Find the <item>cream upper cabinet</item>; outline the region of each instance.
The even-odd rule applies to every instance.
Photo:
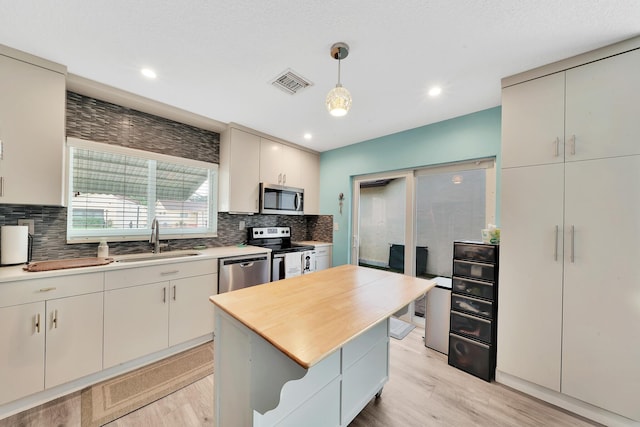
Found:
[[[300,150],[281,143],[270,140],[265,138],[261,138],[260,147],[260,182],[285,186],[300,188]]]
[[[66,88],[64,67],[58,66],[59,71],[55,71],[17,59],[5,55],[5,49],[0,46],[0,123],[0,203],[39,205],[64,205],[64,149]]]
[[[566,144],[565,157],[566,161],[578,161],[590,159],[640,154],[640,129],[639,108],[640,96],[640,49],[566,71]]]
[[[304,213],[308,215],[310,214],[315,215],[320,214],[319,204],[320,182],[319,178],[320,174],[319,170],[320,166],[319,155],[314,153],[301,150],[299,154],[300,176],[300,188],[304,188]]]
[[[561,394],[550,397],[556,402],[562,394],[590,404],[591,411],[606,411],[640,422],[640,409],[637,398],[640,393],[640,347],[634,344],[640,341],[640,320],[637,301],[640,266],[632,260],[639,258],[640,219],[640,145],[637,140],[640,129],[634,97],[640,92],[640,51],[636,50],[595,61],[591,58],[584,65],[505,88],[503,111],[503,149],[501,235],[497,370]],[[541,94],[558,92],[558,86],[566,78],[566,102],[555,101],[564,107],[545,123],[548,112],[531,109],[531,105],[544,105],[538,99]],[[561,134],[557,160],[554,150],[550,161],[530,152],[534,141],[524,138],[525,134],[544,135],[545,141]],[[566,122],[564,129],[556,130],[562,120]]]
[[[558,73],[502,89],[502,139],[509,142],[502,145],[502,168],[528,165],[559,163],[564,162],[564,73]]]
[[[219,211],[223,212],[246,213],[257,213],[259,209],[260,156],[260,137],[239,129],[231,127],[222,134],[220,146],[219,191]]]
[[[304,214],[319,214],[319,154],[304,150],[282,143],[231,125],[222,135],[220,147],[219,186],[219,211],[235,213],[259,213],[259,185],[263,183],[305,189]]]

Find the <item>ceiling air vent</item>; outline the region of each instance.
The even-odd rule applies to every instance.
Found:
[[[303,89],[314,84],[312,82],[296,73],[292,69],[288,69],[278,75],[271,83],[274,86],[290,94],[294,94]]]

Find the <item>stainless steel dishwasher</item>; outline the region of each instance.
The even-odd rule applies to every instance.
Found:
[[[218,289],[218,293],[222,293],[269,282],[271,277],[270,264],[270,258],[269,254],[256,254],[254,255],[246,255],[219,259]]]

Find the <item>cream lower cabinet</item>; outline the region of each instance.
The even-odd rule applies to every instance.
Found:
[[[0,387],[0,404],[8,402],[102,370],[103,274],[98,273],[33,280],[27,280],[3,283],[0,287],[0,323],[5,333],[0,334],[0,384],[11,385]]]
[[[45,388],[49,388],[98,371],[102,370],[102,358],[103,298],[103,292],[69,297],[46,302],[46,343]]]
[[[332,266],[332,244],[319,244],[315,245],[316,259],[316,271],[327,269]]]
[[[214,331],[214,313],[213,306],[208,298],[217,293],[217,274],[209,274],[200,276],[170,281],[170,290],[171,298],[169,308],[169,347],[204,335]]]
[[[167,289],[169,282],[160,282],[121,289],[105,291],[104,361],[104,367],[108,368],[163,349],[168,347],[167,329],[168,317],[168,310]]]
[[[198,261],[125,269],[106,273],[104,321],[104,368],[110,367],[165,349],[169,347],[213,332],[213,308],[208,298],[217,292],[217,260],[202,260]]]
[[[0,385],[0,404],[40,391],[44,389],[44,362],[45,354],[44,303],[33,303],[22,305],[0,308],[0,323],[4,332],[0,335]]]

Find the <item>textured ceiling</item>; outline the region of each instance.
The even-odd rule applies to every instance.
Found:
[[[346,0],[273,1],[165,0],[66,0],[57,2],[38,0],[0,0],[0,43],[68,66],[68,72],[224,122],[232,121],[319,151],[323,151],[500,105],[500,78],[639,35],[640,31],[640,1],[636,0],[398,0],[380,1]],[[353,107],[347,116],[338,119],[327,114],[323,99],[337,81],[337,62],[329,56],[329,47],[338,40],[350,44],[350,54],[342,63],[342,83],[353,95]],[[289,67],[315,84],[293,96],[269,85],[270,81]],[[140,67],[155,68],[159,77],[153,82],[140,77]],[[428,87],[436,84],[443,86],[443,94],[438,98],[427,97]],[[306,131],[314,136],[309,142],[302,138]]]

